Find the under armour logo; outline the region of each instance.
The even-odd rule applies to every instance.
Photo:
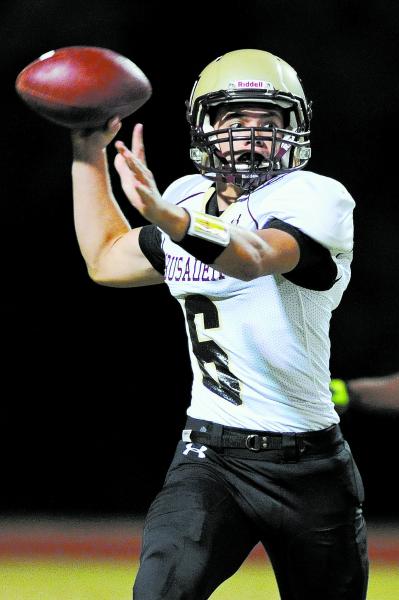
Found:
[[[193,443],[188,443],[187,445],[186,443],[186,448],[183,452],[184,455],[188,455],[190,451],[191,452],[198,454],[198,458],[206,458],[205,452],[207,449],[207,447],[202,445],[200,448],[193,447]]]

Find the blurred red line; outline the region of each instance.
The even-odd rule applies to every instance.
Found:
[[[50,558],[97,559],[137,560],[140,554],[141,542],[141,537],[102,535],[83,535],[72,538],[65,535],[56,534],[49,536],[41,536],[37,534],[33,536],[25,535],[26,536],[8,534],[0,536],[0,559],[13,558]],[[382,539],[369,539],[369,555],[371,560],[391,564],[399,564],[399,540],[395,538],[386,538]],[[249,560],[268,560],[263,548],[259,543],[249,555]]]
[[[51,558],[52,557],[91,558],[102,558],[134,560],[138,558],[141,546],[141,540],[138,538],[121,539],[98,536],[89,537],[84,539],[68,539],[62,536],[52,536],[51,539],[38,537],[32,538],[22,538],[18,536],[8,536],[5,538],[0,537],[0,557],[15,556],[25,557],[27,556]]]

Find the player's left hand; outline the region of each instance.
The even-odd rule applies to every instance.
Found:
[[[132,148],[130,151],[122,141],[116,141],[115,146],[118,152],[115,158],[115,167],[120,177],[122,188],[131,203],[145,218],[151,222],[157,222],[157,216],[163,202],[152,173],[148,168],[146,164],[145,153],[143,141],[143,127],[140,123],[134,127],[132,139]]]
[[[128,149],[122,141],[116,141],[115,146],[118,152],[115,161],[115,166],[120,176],[122,188],[132,205],[150,222],[157,225],[174,240],[181,240],[186,233],[189,223],[189,214],[183,209],[162,199],[152,173],[146,165],[142,130],[142,124],[137,124],[133,130],[132,150]]]

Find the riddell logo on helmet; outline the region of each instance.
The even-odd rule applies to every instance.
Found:
[[[265,89],[269,90],[274,89],[272,83],[262,80],[237,80],[230,83],[228,88],[239,89],[249,89],[247,88]]]

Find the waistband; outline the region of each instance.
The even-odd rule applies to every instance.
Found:
[[[327,452],[335,445],[344,441],[339,425],[334,424],[327,428],[320,430],[296,433],[286,432],[275,432],[243,429],[225,426],[220,424],[188,417],[182,436],[182,441],[196,443],[222,450],[231,455],[243,453],[248,456],[255,452],[261,454],[274,450],[282,450],[286,460],[296,461],[302,455],[306,454],[315,455]]]

